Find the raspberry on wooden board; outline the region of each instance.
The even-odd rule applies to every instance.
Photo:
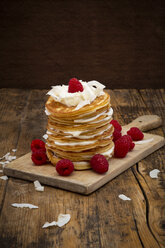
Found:
[[[125,139],[129,144],[129,151],[130,151],[134,148],[135,144],[134,144],[132,139],[131,136],[127,135],[125,135],[121,137],[123,138],[121,139]]]
[[[100,174],[102,174],[108,171],[109,167],[109,164],[107,160],[104,155],[98,154],[97,154],[93,156],[90,161],[91,166],[93,170]]]
[[[46,153],[41,150],[39,150],[34,152],[33,152],[31,156],[31,158],[35,165],[42,165],[46,163],[47,162],[47,158]]]
[[[135,127],[132,127],[132,129],[131,127],[129,131],[127,131],[128,136],[129,134],[133,140],[136,141],[142,140],[144,137],[144,135],[139,128]]]
[[[124,158],[127,154],[129,150],[129,146],[130,146],[128,141],[127,141],[121,137],[122,138],[120,138],[115,142],[114,155],[115,157],[120,158]]]
[[[61,160],[57,162],[56,167],[56,171],[62,176],[68,176],[73,172],[74,168],[74,166],[72,162],[68,159],[61,159]]]

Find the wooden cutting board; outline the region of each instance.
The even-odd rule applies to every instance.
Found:
[[[161,136],[150,134],[144,133],[144,140],[153,139],[151,142],[142,144],[136,144],[134,150],[128,153],[126,157],[122,159],[112,158],[109,162],[109,169],[107,173],[100,175],[91,170],[81,171],[74,171],[71,175],[67,177],[63,177],[57,174],[55,169],[51,164],[47,164],[40,166],[36,166],[32,163],[31,158],[31,152],[23,156],[8,164],[4,169],[4,173],[9,176],[23,179],[32,181],[39,180],[41,184],[49,185],[55,187],[60,188],[87,195],[91,193],[99,188],[109,181],[117,176],[139,161],[147,156],[161,147],[165,144],[165,139]],[[123,127],[123,132],[126,132],[129,128],[134,126],[139,127],[143,131],[150,130],[157,127],[161,125],[161,120],[158,116],[154,115],[146,115],[138,118],[129,124]]]

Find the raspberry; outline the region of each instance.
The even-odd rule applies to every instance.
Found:
[[[74,170],[74,166],[72,162],[68,159],[61,159],[61,160],[57,162],[56,167],[56,171],[62,176],[66,176],[70,175],[73,171]]]
[[[119,124],[117,120],[113,120],[109,123],[113,125],[116,130],[121,131],[122,129],[121,125]]]
[[[92,169],[98,173],[102,174],[108,171],[109,165],[108,161],[107,160],[104,155],[98,154],[97,154],[93,156],[90,161],[90,166],[91,164]]]
[[[132,127],[132,129],[131,127],[129,131],[127,131],[127,134],[131,136],[131,137],[134,141],[138,141],[143,139],[144,135],[139,128],[135,127]]]
[[[36,151],[40,150],[44,152],[46,152],[45,145],[45,144],[42,140],[38,139],[36,139],[32,141],[31,144],[31,148],[32,152],[36,152]]]
[[[130,146],[130,151],[133,150],[134,146],[135,148],[135,143],[132,142]]]
[[[46,153],[41,150],[36,150],[38,151],[33,152],[31,158],[35,165],[42,165],[46,163],[47,159]]]
[[[70,79],[69,83],[68,92],[71,93],[80,92],[78,91],[82,92],[84,90],[82,84],[77,80],[79,79],[73,78],[71,79]]]
[[[121,132],[119,130],[115,129],[113,133],[113,142],[114,142],[120,138],[121,136]]]
[[[124,139],[128,142],[129,146],[129,151],[131,151],[134,147],[135,145],[132,140],[131,136],[127,135],[125,135],[121,137],[123,138],[121,139]]]
[[[114,154],[115,157],[120,158],[124,158],[127,154],[129,150],[130,144],[129,146],[129,142],[124,138],[123,137],[119,138],[115,143]]]

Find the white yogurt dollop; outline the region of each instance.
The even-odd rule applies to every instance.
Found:
[[[105,86],[97,81],[93,80],[94,81],[85,82],[81,80],[79,80],[81,83],[83,87],[83,91],[81,92],[69,93],[68,90],[68,85],[64,85],[60,86],[61,85],[56,86],[52,86],[52,88],[47,94],[53,97],[55,101],[59,102],[68,106],[69,107],[76,106],[76,109],[79,109],[84,106],[91,103],[91,102],[95,100],[95,98],[105,94],[103,90],[105,87]]]

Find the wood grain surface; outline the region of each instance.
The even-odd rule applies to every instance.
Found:
[[[164,24],[165,0],[159,0],[155,1],[151,0],[142,1],[134,0],[94,0],[90,1],[78,0],[62,0],[48,1],[44,0],[36,1],[30,0],[22,2],[21,0],[14,1],[8,0],[0,0],[0,87],[41,88],[47,88],[53,85],[67,83],[70,78],[75,76],[80,79],[87,80],[95,79],[106,84],[107,88],[159,88],[163,87],[165,80],[165,62],[164,58],[165,54],[165,31]]]
[[[88,196],[81,195],[46,186],[44,192],[39,192],[35,191],[33,183],[19,179],[10,178],[6,181],[0,180],[0,243],[2,247],[28,248],[35,247],[58,247],[63,248],[67,247],[98,248],[120,247],[129,248],[136,247],[155,248],[164,247],[165,237],[164,192],[164,165],[165,157],[164,148],[161,148],[129,169],[97,191]],[[45,90],[0,89],[0,157],[13,148],[17,148],[16,156],[18,157],[30,151],[30,144],[32,139],[40,137],[45,133],[46,127],[46,117],[44,113]],[[157,90],[137,90],[133,89],[127,90],[117,90],[110,91],[114,112],[114,118],[119,120],[122,125],[127,124],[140,115],[149,114],[156,114],[162,117],[163,121],[163,126],[152,131],[153,134],[164,135],[165,112],[165,92],[163,89]],[[61,228],[57,227],[42,229],[42,225],[47,221],[50,222],[57,219],[59,213],[67,213],[71,214],[71,220],[67,225]],[[21,203],[23,202],[30,203],[39,206],[39,209],[32,210],[28,209],[17,209],[10,205],[15,202]],[[150,178],[149,173],[152,169],[159,169],[160,173],[157,179]],[[123,201],[117,197],[120,194],[124,194],[132,199],[130,201]]]

